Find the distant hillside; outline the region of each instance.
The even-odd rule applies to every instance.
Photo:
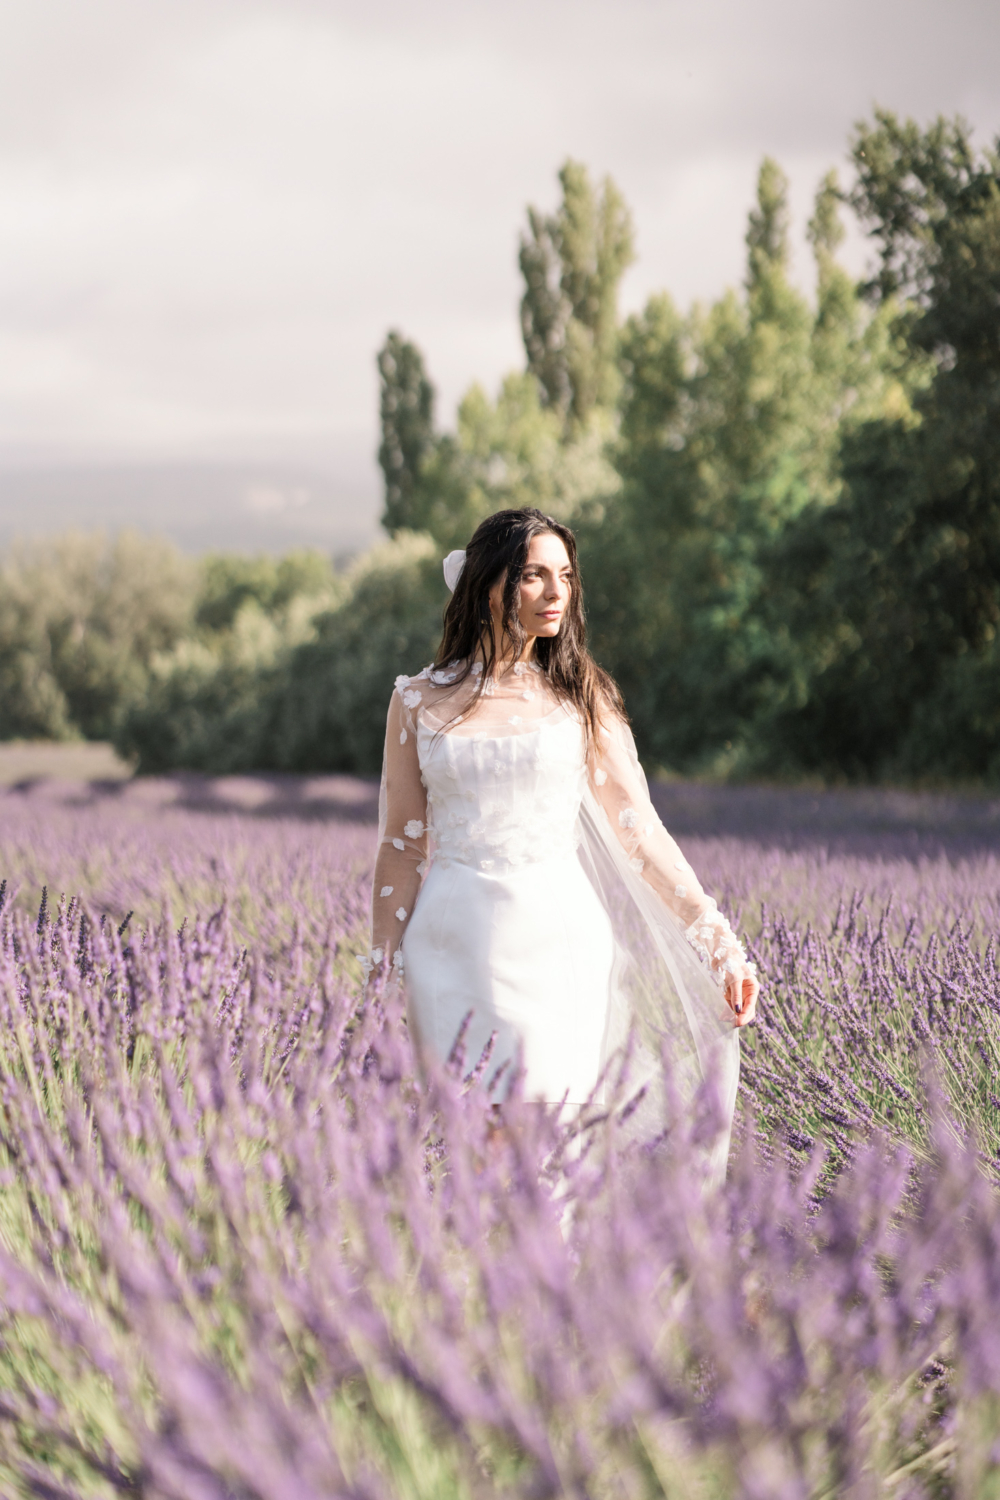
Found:
[[[18,536],[52,535],[72,529],[117,531],[127,527],[167,536],[189,554],[217,551],[281,553],[306,545],[343,558],[368,548],[377,537],[380,502],[375,472],[342,478],[309,469],[278,465],[164,464],[139,466],[0,468],[0,548]]]

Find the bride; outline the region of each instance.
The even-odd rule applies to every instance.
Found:
[[[758,990],[754,967],[653,809],[615,683],[588,655],[575,540],[571,530],[534,508],[496,512],[478,527],[465,552],[451,553],[443,566],[452,592],[436,662],[414,677],[398,676],[388,714],[368,969],[385,961],[405,986],[410,1031],[423,1057],[446,1061],[464,1024],[466,1056],[475,1061],[494,1038],[485,1084],[501,1099],[519,1068],[526,1096],[580,1105],[589,1100],[615,1056],[627,1045],[632,1087],[651,1083],[667,1057],[672,1075],[693,1087],[709,1078],[731,1120],[738,1072],[738,1029],[753,1019]]]

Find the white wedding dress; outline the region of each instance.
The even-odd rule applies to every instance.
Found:
[[[740,946],[655,813],[627,726],[611,715],[590,758],[577,712],[554,697],[540,669],[518,663],[471,705],[476,676],[456,683],[457,669],[398,678],[388,716],[379,846],[373,894],[373,962],[391,954],[396,974],[404,978],[411,1031],[420,1054],[447,1061],[464,1023],[466,1065],[471,1067],[494,1038],[483,1082],[501,1098],[519,1068],[527,1096],[583,1105],[629,1039],[632,1092],[662,1073],[663,1059],[685,1091],[710,1077],[727,1121],[733,1113],[738,1065],[738,1036],[720,986],[743,958]]]

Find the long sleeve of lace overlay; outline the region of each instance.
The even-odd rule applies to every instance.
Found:
[[[602,732],[590,773],[591,785],[633,867],[681,922],[687,939],[722,988],[732,979],[755,973],[726,917],[719,912],[715,901],[704,892],[697,877],[655,811],[626,726],[614,718]]]
[[[376,858],[372,902],[372,946],[368,961],[375,966],[388,954],[398,972],[401,968],[400,944],[419,892],[427,849],[427,797],[420,773],[414,719],[398,688],[393,694],[388,712],[385,757],[385,825]]]

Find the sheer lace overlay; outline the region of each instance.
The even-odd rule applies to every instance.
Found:
[[[648,884],[683,925],[687,941],[709,969],[720,988],[743,972],[755,972],[727,919],[718,909],[715,901],[704,893],[694,872],[654,810],[627,726],[616,720],[602,730],[601,741],[591,779],[592,788],[628,858],[631,868]]]
[[[470,862],[483,871],[500,870],[579,846],[576,814],[581,795],[573,753],[569,754],[561,797],[556,790],[524,807],[503,793],[539,756],[509,743],[560,721],[577,723],[571,711],[553,697],[539,668],[518,662],[500,681],[489,683],[471,718],[463,717],[475,690],[469,679],[456,687],[457,668],[397,677],[388,715],[380,835],[374,885],[371,961],[378,964],[387,952],[400,968],[402,937],[430,859]],[[708,895],[653,807],[627,726],[613,718],[586,769],[587,782],[636,874],[641,876],[682,924],[687,940],[721,987],[742,971],[754,972],[729,923]],[[459,772],[446,758],[444,787],[429,793],[421,768],[420,740],[440,742],[451,736],[472,741],[479,770],[496,778],[496,792],[484,803],[471,788],[458,789]]]
[[[566,775],[561,787],[524,799],[518,794],[540,761],[532,736],[559,721],[575,724],[551,694],[539,669],[519,663],[498,682],[489,682],[472,715],[466,718],[481,668],[457,685],[457,668],[397,677],[387,722],[380,837],[373,890],[391,889],[391,895],[373,898],[372,933],[374,962],[398,951],[407,922],[397,911],[411,913],[422,879],[433,861],[446,867],[450,861],[472,864],[483,872],[500,872],[576,846],[575,821],[580,798],[578,725],[567,736]],[[457,741],[467,742],[475,784],[460,772],[455,751]]]
[[[473,705],[475,680],[458,681],[458,667],[398,677],[388,713],[378,852],[373,887],[371,962],[390,956],[401,979],[405,938],[426,879],[435,871],[435,911],[459,899],[471,879],[501,902],[529,885],[557,910],[560,885],[575,892],[563,918],[553,917],[553,944],[571,930],[575,918],[593,926],[584,906],[613,929],[614,955],[596,1049],[594,1075],[640,1021],[648,1059],[667,1038],[672,1056],[698,1076],[717,1075],[730,1112],[735,1097],[736,1035],[719,986],[749,970],[740,943],[655,813],[627,726],[611,715],[589,757],[576,711],[555,699],[540,668],[520,663],[492,682]],[[422,931],[414,949],[429,964],[428,932]],[[537,948],[547,940],[541,928],[532,939]],[[438,949],[437,966],[448,963],[447,950]],[[581,866],[590,885],[575,886]]]

